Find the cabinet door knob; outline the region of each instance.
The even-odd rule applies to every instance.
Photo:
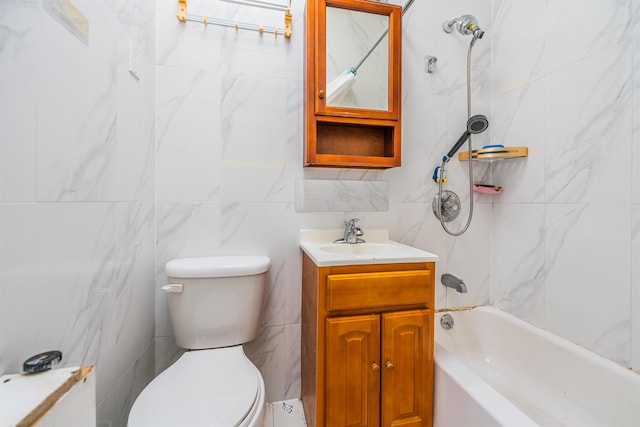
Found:
[[[318,97],[321,99],[324,99],[325,98],[325,94],[324,90],[320,90],[318,93]]]
[[[376,363],[374,362],[371,366],[372,371],[376,372],[380,370],[380,366]]]
[[[385,363],[386,368],[390,370],[394,369],[394,366],[392,362],[388,360]]]

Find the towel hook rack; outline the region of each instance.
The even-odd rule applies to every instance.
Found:
[[[274,10],[284,11],[284,28],[282,29],[270,26],[239,22],[225,19],[189,14],[187,12],[188,4],[188,0],[178,0],[178,8],[177,19],[181,22],[197,22],[206,25],[211,24],[238,29],[242,29],[256,31],[261,34],[266,33],[274,34],[276,37],[281,34],[288,38],[292,37],[292,23],[291,0],[289,0],[287,5],[275,3],[264,0],[220,0],[232,3]]]

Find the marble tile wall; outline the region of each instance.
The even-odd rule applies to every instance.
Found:
[[[154,113],[155,71],[153,64],[155,30],[153,20],[155,6],[144,1],[73,1],[89,23],[88,42],[84,44],[43,8],[43,2],[32,0],[10,0],[0,2],[0,253],[0,373],[20,372],[25,359],[44,350],[61,349],[65,366],[96,364],[99,426],[124,425],[130,400],[152,376],[153,356],[153,283],[155,234],[154,169]],[[141,80],[136,80],[128,72],[129,42],[140,47]]]
[[[493,124],[491,136],[493,143],[530,147],[528,159],[498,162],[492,166],[493,181],[504,188],[503,194],[495,197],[492,209],[492,237],[491,302],[502,308],[588,348],[627,367],[640,371],[640,327],[638,233],[638,180],[640,164],[638,105],[639,48],[638,30],[638,2],[634,0],[615,0],[583,2],[568,0],[550,2],[493,0],[492,90],[491,101]],[[585,25],[566,26],[567,16]]]
[[[164,282],[163,265],[173,257],[224,254],[267,254],[274,260],[260,336],[246,348],[266,379],[268,402],[299,398],[300,254],[297,245],[300,228],[336,228],[347,218],[357,216],[364,228],[389,228],[393,239],[439,254],[438,275],[448,272],[465,280],[470,292],[461,295],[437,285],[437,307],[463,306],[492,303],[635,369],[640,365],[640,193],[638,16],[640,7],[636,0],[579,1],[418,0],[403,17],[403,168],[381,171],[302,168],[303,132],[304,0],[293,0],[293,39],[176,21],[176,1],[73,1],[90,21],[90,44],[80,43],[45,12],[36,0],[10,0],[0,3],[0,244],[0,317],[6,328],[0,329],[0,372],[17,371],[23,359],[43,349],[62,348],[66,363],[97,363],[100,426],[124,425],[130,403],[151,377],[177,356],[164,297],[158,290]],[[530,147],[528,159],[473,166],[475,180],[504,186],[501,196],[475,195],[474,218],[469,231],[457,239],[444,233],[430,206],[438,187],[430,180],[434,168],[463,130],[466,122],[465,67],[469,38],[442,32],[442,22],[467,13],[474,14],[487,34],[472,50],[472,112],[489,115],[490,131],[472,138],[475,147],[491,142]],[[372,194],[362,194],[362,200],[382,197],[389,208],[357,210],[358,203],[322,212],[296,212],[296,187],[301,180],[376,181]],[[270,21],[274,17],[238,6],[189,1],[190,13],[254,21]],[[463,198],[463,214],[450,228],[462,227],[468,208],[467,163],[451,161],[448,186]],[[127,73],[129,41],[133,40],[143,51],[140,81]],[[573,34],[563,18],[575,9],[586,26]],[[424,55],[438,56],[437,73],[424,72]],[[388,195],[373,194],[386,187]]]

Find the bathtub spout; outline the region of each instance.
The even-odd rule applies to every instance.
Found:
[[[460,279],[451,274],[446,273],[441,276],[441,283],[446,287],[454,289],[460,293],[467,293],[467,289],[466,285],[463,280]]]

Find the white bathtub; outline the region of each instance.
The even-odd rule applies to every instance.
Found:
[[[471,310],[449,312],[455,323],[451,330],[444,330],[439,323],[445,312],[437,313],[436,320],[434,427],[535,426],[588,426],[607,427],[640,426],[640,375],[572,343],[520,320],[493,307],[481,307]]]

